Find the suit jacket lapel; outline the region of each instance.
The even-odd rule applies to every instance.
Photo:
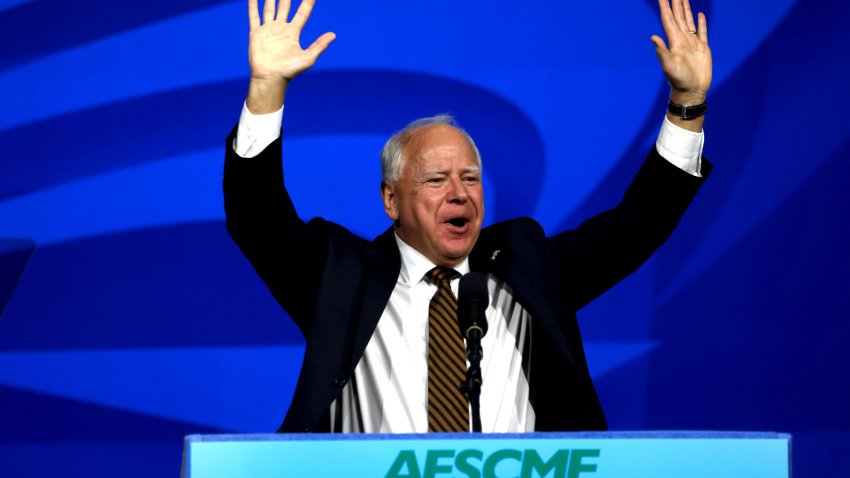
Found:
[[[557,322],[556,315],[551,308],[547,290],[533,271],[529,270],[527,263],[521,259],[523,252],[511,247],[511,241],[499,234],[485,234],[485,230],[470,255],[470,268],[475,271],[486,272],[492,274],[510,286],[514,293],[514,299],[520,303],[538,323],[542,324],[547,334],[564,356],[575,367],[576,362],[563,335],[563,331]],[[522,243],[533,244],[534,241],[521,241]]]
[[[397,244],[391,227],[367,246],[366,251],[367,257],[366,286],[353,346],[351,368],[356,366],[375,330],[395,286],[400,270],[401,262]]]

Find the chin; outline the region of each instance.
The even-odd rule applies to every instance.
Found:
[[[456,243],[459,241],[453,241],[455,243],[443,248],[440,254],[450,260],[459,262],[469,255],[474,244],[474,241],[464,241],[460,244]]]

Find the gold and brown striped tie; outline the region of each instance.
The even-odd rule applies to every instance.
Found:
[[[426,276],[432,284],[436,284],[438,288],[430,303],[429,310],[428,358],[428,432],[460,432],[469,430],[469,411],[468,398],[461,391],[461,385],[465,380],[467,369],[464,342],[457,321],[457,301],[450,287],[450,281],[461,274],[452,269],[437,267],[428,272]]]

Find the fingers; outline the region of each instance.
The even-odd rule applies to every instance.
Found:
[[[687,23],[685,19],[684,8],[682,0],[672,0],[672,10],[674,19],[679,31],[689,31]]]
[[[683,4],[684,10],[683,12],[685,21],[687,26],[687,32],[696,32],[697,29],[694,23],[693,16],[692,12],[690,7],[689,0],[683,0]]]
[[[695,32],[700,40],[707,42],[707,29],[705,25],[705,16],[701,13],[698,14],[699,29],[695,23],[689,0],[658,0],[660,11],[662,24],[667,38],[674,46],[679,45],[684,37],[680,35]]]
[[[263,24],[268,23],[274,21],[275,9],[275,0],[264,0],[263,19]]]
[[[280,0],[278,6],[277,16],[276,18],[280,20],[287,21],[290,9],[290,0]]]
[[[251,31],[260,26],[260,20],[258,8],[258,0],[248,0],[248,7],[249,27]]]
[[[663,40],[657,35],[652,35],[651,40],[655,47],[656,53],[658,57],[663,66],[667,60],[668,54],[669,56],[669,51],[666,46]]]
[[[248,4],[249,12],[249,25],[252,30],[266,23],[273,21],[277,18],[286,22],[291,8],[291,0],[280,0],[277,7],[277,11],[275,13],[275,0],[264,0],[262,23],[260,20],[258,4],[258,0],[249,0]],[[295,23],[299,28],[303,27],[309,17],[313,7],[315,0],[303,0],[298,9],[292,23]]]
[[[319,56],[326,50],[329,45],[336,37],[335,33],[331,32],[326,32],[317,39],[308,47],[306,51],[309,55],[315,59]]]
[[[666,35],[669,39],[672,33],[676,31],[677,27],[670,5],[669,0],[658,0],[662,25]]]
[[[300,5],[293,18],[291,23],[300,29],[305,25],[310,16],[315,0],[302,0]]]
[[[698,35],[701,40],[708,43],[708,33],[706,16],[701,11],[698,15],[699,28],[698,29]]]

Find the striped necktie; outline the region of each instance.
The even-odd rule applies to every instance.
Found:
[[[457,321],[457,301],[450,287],[450,281],[460,275],[456,270],[437,267],[427,272],[426,277],[439,288],[429,304],[428,347],[428,432],[460,432],[469,430],[469,404],[467,396],[461,392],[461,384],[465,381],[467,370],[464,342]]]

